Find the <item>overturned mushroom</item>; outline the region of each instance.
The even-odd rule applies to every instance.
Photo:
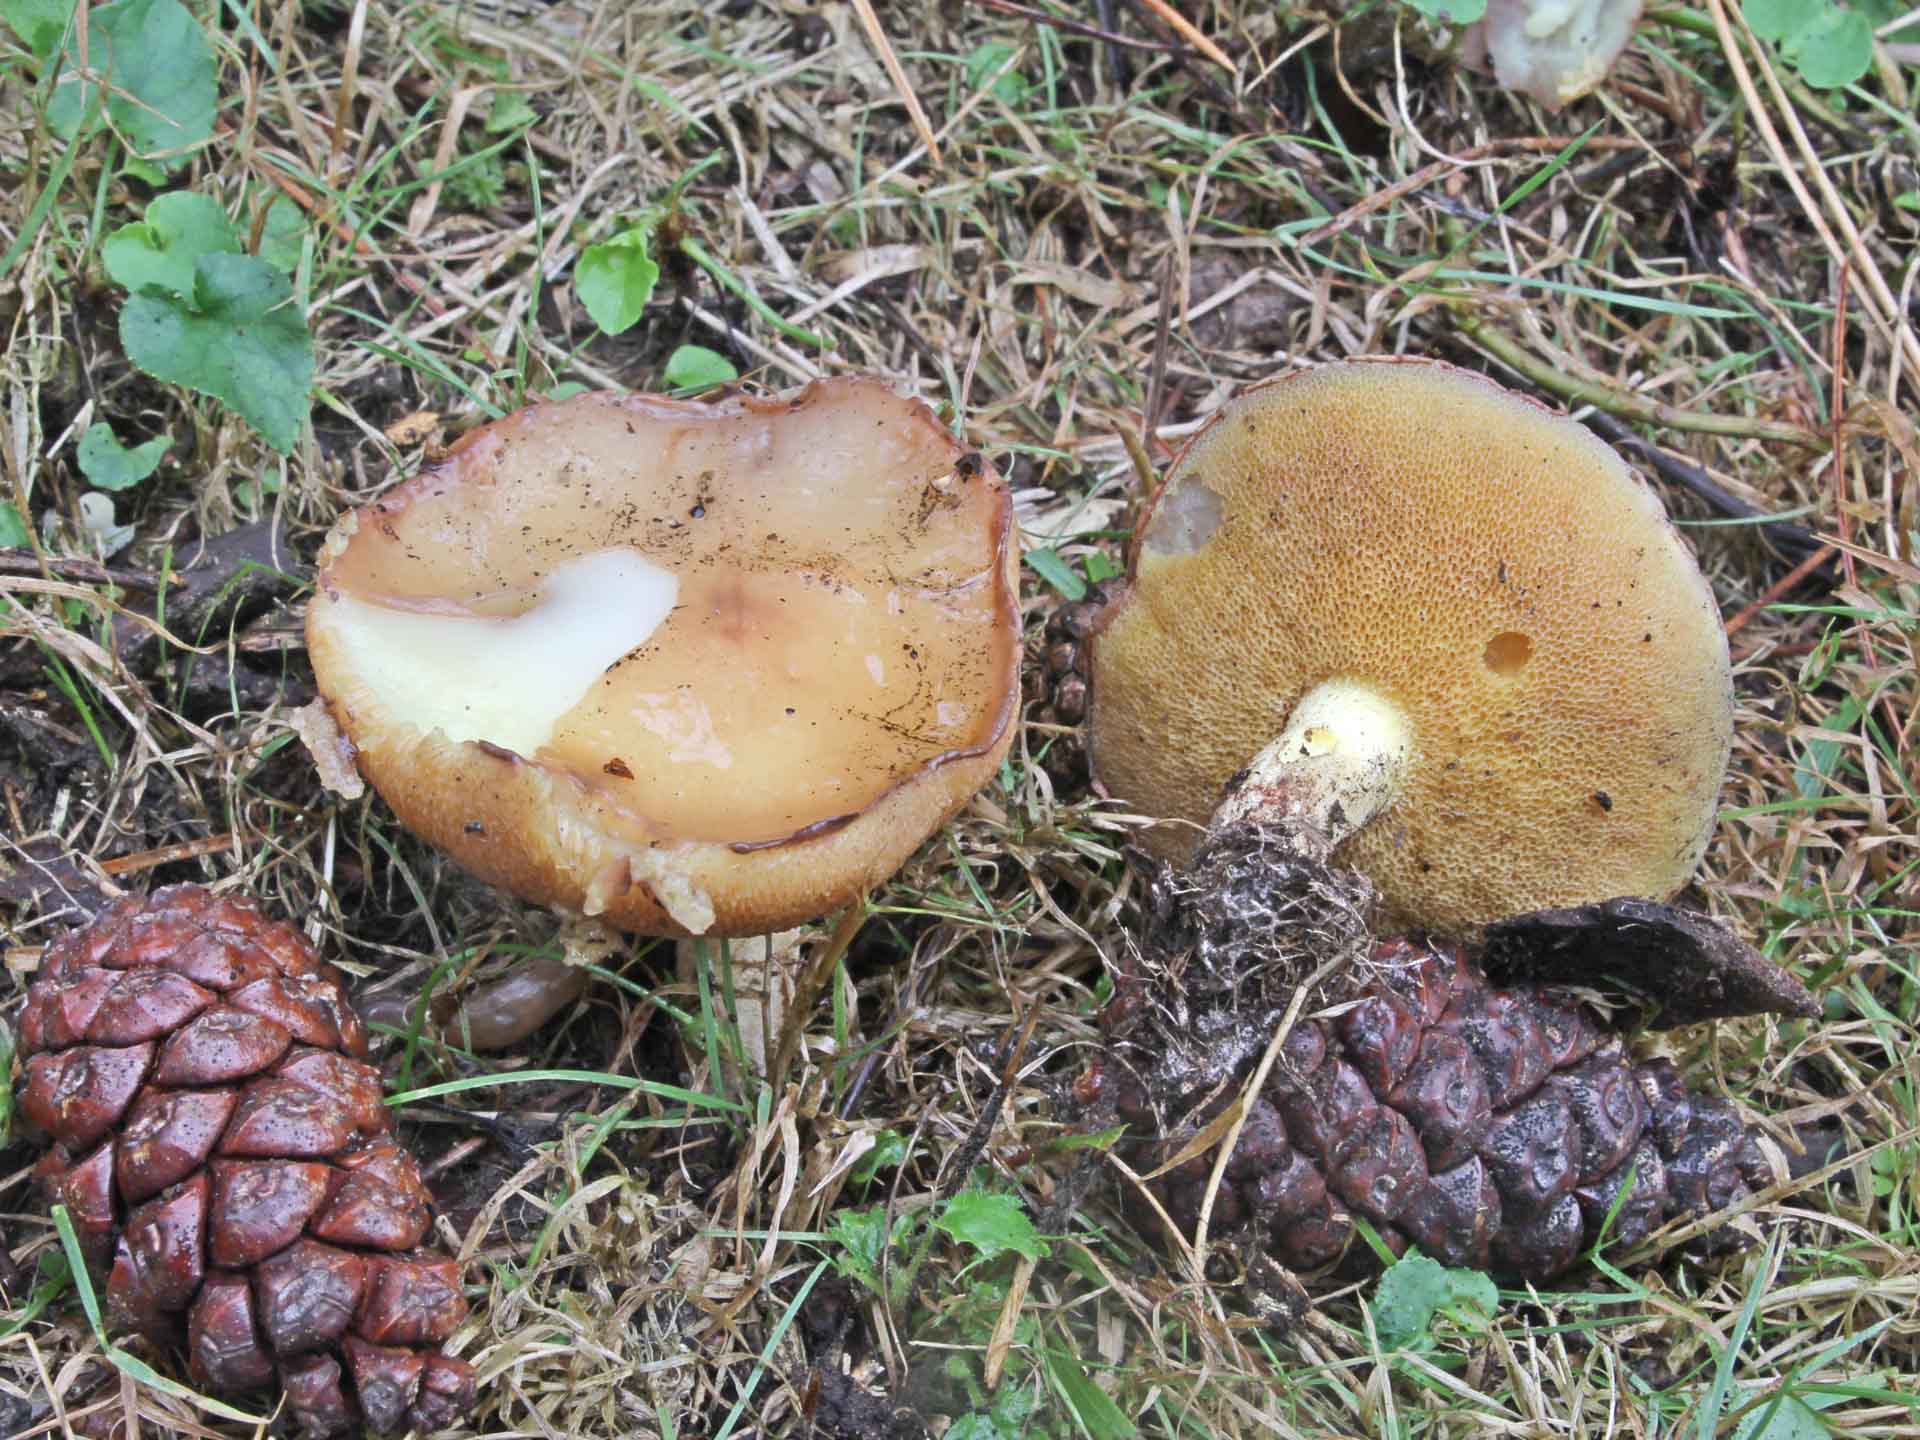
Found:
[[[527,898],[651,934],[753,935],[815,918],[885,878],[993,773],[1011,740],[1018,690],[1019,629],[1009,495],[997,476],[963,454],[927,408],[870,380],[820,381],[790,396],[702,403],[597,394],[533,407],[473,432],[445,460],[343,520],[327,541],[307,633],[321,691],[361,770],[406,824],[481,876]]]
[[[1349,362],[1283,378],[1230,404],[1178,459],[1139,530],[1128,591],[1101,617],[1093,642],[1090,745],[1095,773],[1112,794],[1151,815],[1190,822],[1152,835],[1162,854],[1184,855],[1209,819],[1288,818],[1336,843],[1335,860],[1366,873],[1397,920],[1457,933],[1520,911],[1632,895],[1666,899],[1689,879],[1710,834],[1731,739],[1732,696],[1727,648],[1712,595],[1650,488],[1584,427],[1463,370],[1428,362]]]

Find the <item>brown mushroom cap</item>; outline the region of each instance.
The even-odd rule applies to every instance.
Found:
[[[1109,793],[1146,814],[1205,823],[1230,779],[1279,733],[1300,697],[1328,680],[1356,680],[1404,707],[1413,750],[1396,800],[1334,853],[1374,879],[1388,910],[1402,922],[1457,932],[1517,912],[1629,895],[1666,899],[1687,881],[1710,835],[1732,735],[1728,651],[1714,598],[1650,487],[1583,426],[1477,376],[1436,362],[1347,362],[1277,380],[1231,403],[1180,455],[1139,528],[1128,589],[1103,615],[1093,642],[1090,746],[1095,772]],[[1167,855],[1182,856],[1201,832],[1194,826],[1159,826],[1149,835]]]
[[[439,463],[342,520],[327,542],[307,634],[320,689],[365,774],[405,824],[478,874],[518,894],[647,933],[756,934],[815,918],[884,879],[992,775],[1011,740],[1018,698],[1019,626],[1008,490],[991,470],[968,462],[928,409],[871,380],[822,380],[788,397],[698,403],[599,393],[532,407],[471,433]]]

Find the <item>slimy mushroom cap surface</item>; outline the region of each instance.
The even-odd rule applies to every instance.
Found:
[[[1013,733],[1019,640],[1008,493],[991,470],[969,463],[926,407],[869,380],[820,381],[788,397],[701,403],[598,394],[532,407],[469,434],[443,461],[343,520],[328,542],[307,632],[321,690],[366,775],[405,823],[482,876],[522,895],[650,933],[756,934],[818,916],[887,876],[992,774]]]

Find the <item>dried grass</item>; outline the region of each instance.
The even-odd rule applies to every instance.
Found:
[[[0,569],[0,872],[51,874],[58,886],[9,920],[3,950],[15,986],[91,893],[182,879],[249,886],[306,923],[395,1029],[395,1082],[490,1081],[402,1112],[449,1194],[445,1239],[474,1262],[475,1316],[453,1342],[486,1379],[475,1435],[890,1435],[892,1404],[963,1410],[984,1373],[1040,1400],[1032,1434],[1072,1431],[1071,1374],[1083,1370],[1143,1432],[1173,1436],[1722,1434],[1761,1397],[1803,1396],[1846,1433],[1919,1436],[1920,1280],[1916,792],[1916,263],[1909,77],[1891,68],[1843,110],[1782,74],[1730,4],[1655,13],[1609,89],[1551,120],[1471,75],[1421,64],[1394,33],[1262,3],[877,5],[571,0],[515,13],[357,2],[252,8],[269,50],[227,32],[222,137],[184,176],[249,218],[277,193],[305,212],[319,371],[314,431],[284,464],[219,407],[146,380],[119,355],[96,247],[146,193],[85,152],[44,220],[30,218],[56,152],[11,61],[0,57],[0,241],[26,249],[0,285],[0,492],[45,525],[45,567]],[[1076,572],[1114,557],[1137,493],[1137,455],[1158,465],[1237,387],[1291,362],[1414,350],[1477,366],[1636,440],[1736,625],[1740,731],[1720,830],[1693,897],[1824,990],[1823,1022],[1709,1026],[1658,1043],[1778,1138],[1816,1120],[1840,1125],[1850,1148],[1809,1183],[1781,1186],[1743,1218],[1758,1243],[1725,1264],[1590,1273],[1583,1289],[1510,1297],[1490,1333],[1445,1324],[1426,1354],[1381,1354],[1361,1285],[1334,1293],[1291,1335],[1272,1334],[1120,1218],[1124,1165],[1060,1151],[1059,1092],[1096,1052],[1104,965],[1138,923],[1139,883],[1118,858],[1132,820],[1088,798],[1052,725],[1027,730],[1009,774],[883,892],[814,1011],[784,1089],[726,1091],[723,964],[685,978],[660,947],[610,952],[588,997],[519,1054],[473,1057],[443,1023],[472,988],[566,942],[555,923],[463,878],[396,828],[378,803],[322,795],[285,718],[308,686],[294,604],[267,606],[127,664],[105,628],[190,551],[192,537],[271,517],[295,571],[336,513],[413,470],[433,443],[560,381],[647,387],[683,339],[725,350],[767,388],[854,368],[931,398],[1015,482],[1028,535]],[[137,1406],[144,1433],[241,1434],[116,1375],[64,1301],[0,1338],[0,1411],[22,1436]],[[124,515],[139,528],[118,585],[84,568],[73,438],[94,418],[176,446]],[[580,249],[663,204],[671,265],[644,325],[619,340],[596,336],[567,283]],[[1012,1190],[1054,1227],[1048,1258],[983,1266],[921,1225],[976,1173]],[[4,1296],[20,1307],[51,1241],[7,1151]],[[903,1228],[876,1293],[839,1277],[847,1217],[874,1209]],[[736,1109],[569,1079],[501,1081],[553,1070],[715,1089]],[[540,112],[525,136],[488,134],[484,118],[509,93]],[[1033,635],[1062,597],[1027,571]],[[903,1143],[898,1167],[854,1178],[875,1145]],[[864,1411],[843,1376],[888,1397]]]

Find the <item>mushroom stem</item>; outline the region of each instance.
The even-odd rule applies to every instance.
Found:
[[[1214,832],[1238,821],[1252,821],[1312,833],[1332,849],[1397,799],[1412,750],[1412,731],[1403,708],[1374,688],[1354,679],[1338,678],[1320,683],[1296,704],[1281,735],[1265,747],[1228,785],[1209,825]]]

